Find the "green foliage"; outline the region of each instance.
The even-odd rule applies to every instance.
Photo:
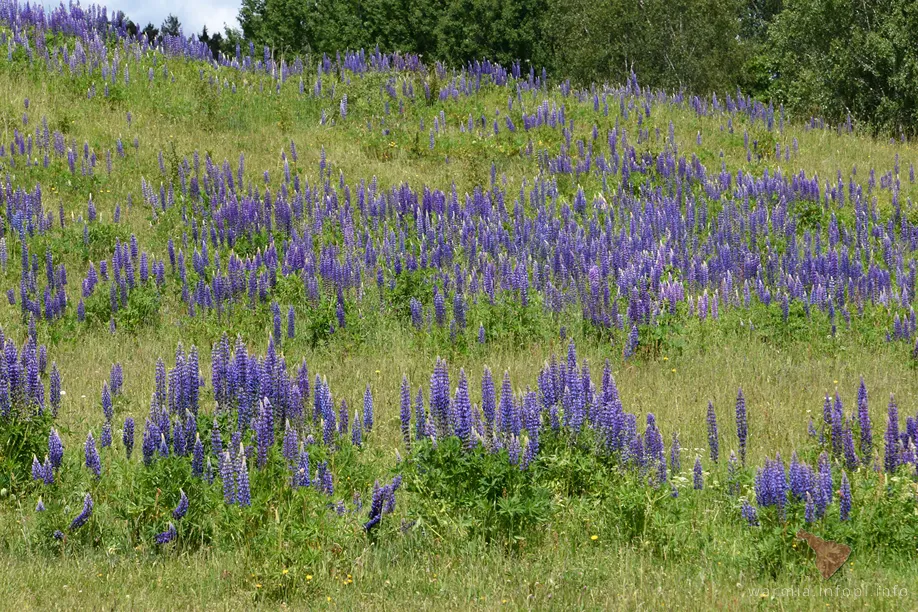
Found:
[[[139,284],[129,291],[127,304],[121,304],[117,312],[113,313],[111,309],[110,296],[107,286],[98,288],[92,295],[84,301],[87,324],[95,326],[108,326],[113,316],[117,327],[129,333],[138,331],[143,328],[154,328],[159,325],[161,318],[160,310],[162,299],[160,292],[152,282],[143,285]]]
[[[479,447],[470,452],[465,452],[458,437],[450,437],[433,445],[427,442],[419,443],[405,472],[405,485],[408,490],[417,493],[422,505],[416,511],[426,522],[448,526],[454,519],[462,531],[471,535],[507,545],[517,545],[528,539],[538,535],[538,528],[544,525],[551,517],[552,505],[549,490],[535,478],[534,473],[511,464],[505,449],[498,453],[490,453]]]
[[[15,492],[27,486],[31,481],[31,468],[33,456],[42,461],[47,453],[49,433],[53,423],[53,417],[48,413],[22,418],[13,416],[0,418],[0,488]]]
[[[477,322],[483,323],[488,338],[492,341],[500,342],[512,347],[521,347],[550,334],[549,330],[550,326],[537,302],[536,296],[530,295],[530,304],[524,306],[518,298],[502,294],[495,298],[494,304],[488,304],[485,296],[481,296],[479,303],[469,311],[467,318],[471,329],[477,333]]]
[[[912,135],[918,133],[918,59],[913,51],[918,43],[918,7],[912,2],[897,0],[884,2],[852,3],[835,0],[789,0],[770,26],[768,55],[774,77],[770,93],[787,104],[790,110],[802,116],[819,116],[835,122],[844,121],[849,113],[855,120],[868,124],[874,132],[905,133]]]
[[[744,52],[739,40],[738,2],[732,0],[676,1],[651,0],[638,4],[622,0],[604,0],[600,2],[550,0],[545,16],[546,44],[550,50],[546,54],[557,78],[568,77],[581,84],[597,81],[624,82],[634,71],[642,83],[669,89],[687,88],[691,91],[702,92],[732,88],[739,77]]]

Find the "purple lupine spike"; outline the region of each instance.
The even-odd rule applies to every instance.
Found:
[[[61,404],[61,376],[55,361],[52,365],[50,377],[49,390],[50,401],[52,412],[52,417],[57,418]]]
[[[250,484],[245,455],[244,451],[240,451],[236,475],[236,479],[237,501],[240,506],[251,506]]]
[[[308,453],[305,449],[300,451],[296,472],[294,475],[294,487],[307,487],[311,486],[310,477],[310,462]]]
[[[368,434],[372,429],[374,422],[374,412],[373,399],[369,385],[367,385],[364,396],[363,405],[363,427]]]
[[[842,433],[843,441],[843,453],[845,460],[846,467],[850,470],[856,470],[859,464],[859,460],[856,452],[850,424],[847,424],[843,429]]]
[[[232,458],[229,451],[224,451],[221,458],[220,471],[220,476],[222,480],[223,486],[224,499],[225,503],[231,505],[236,503],[235,471]]]
[[[885,442],[884,467],[887,473],[891,474],[895,472],[899,463],[899,444],[898,409],[892,394],[888,407],[888,416],[887,429],[884,438]]]
[[[55,470],[60,467],[62,463],[64,448],[62,442],[56,429],[52,428],[49,433],[48,448],[48,455],[52,466]]]
[[[512,388],[509,375],[509,371],[505,371],[502,384],[499,404],[500,426],[501,432],[507,435],[518,435],[519,429],[515,421],[516,411]]]
[[[268,413],[272,410],[266,399],[262,402],[262,408],[258,416],[255,420],[255,429],[257,449],[257,467],[262,470],[267,464],[268,450],[272,444],[273,432],[273,426]]]
[[[710,455],[712,462],[716,464],[718,462],[719,454],[719,445],[718,430],[715,411],[714,410],[713,403],[709,401],[707,412],[708,440],[709,442]]]
[[[193,446],[191,467],[193,476],[199,477],[203,476],[205,467],[205,454],[203,444],[198,433],[195,431],[195,441]]]
[[[40,497],[36,505],[35,512],[37,513],[46,511],[46,509],[41,498]]]
[[[166,531],[160,533],[155,536],[155,540],[157,544],[163,545],[167,544],[172,541],[177,537],[177,532],[174,524],[170,522]]]
[[[289,306],[287,316],[287,337],[291,339],[295,338],[295,311],[293,306]]]
[[[674,476],[681,471],[681,448],[677,432],[673,432],[672,442],[670,449],[670,473]]]
[[[189,501],[187,496],[184,491],[185,490],[180,489],[180,499],[176,507],[172,513],[174,519],[179,520],[183,518],[186,514],[188,510],[189,506]]]
[[[421,440],[427,437],[427,423],[424,402],[423,390],[420,386],[416,395],[415,406],[415,423],[416,439]]]
[[[361,448],[363,444],[363,430],[358,413],[355,410],[354,419],[354,424],[351,433],[351,442],[353,446]]]
[[[338,424],[337,430],[338,434],[344,436],[348,433],[349,421],[349,412],[346,400],[342,399],[339,409],[337,422]]]
[[[736,414],[737,434],[739,442],[740,458],[743,465],[745,467],[746,449],[748,434],[748,429],[746,407],[745,399],[741,387],[738,393],[736,404]]]
[[[101,448],[109,448],[112,444],[112,439],[111,422],[106,420],[102,427],[100,439],[100,444]]]
[[[299,443],[296,430],[290,425],[289,421],[286,421],[285,426],[285,432],[282,449],[282,453],[287,462],[288,466],[294,465],[298,457],[298,449]]]
[[[406,447],[410,449],[411,438],[410,431],[411,401],[411,395],[409,383],[406,375],[404,374],[400,390],[400,418],[402,437]]]
[[[492,375],[489,368],[485,367],[481,384],[482,390],[482,412],[485,418],[485,425],[486,438],[490,441],[494,428],[494,424],[496,409],[496,401],[495,392]]]
[[[831,504],[833,496],[833,482],[831,470],[831,465],[827,454],[824,451],[820,456],[818,462],[818,481],[816,485],[816,494],[814,500],[817,512],[817,517],[823,517],[826,507]]]
[[[160,435],[158,426],[147,418],[142,439],[142,456],[144,465],[149,466],[152,462],[159,441]]]
[[[85,458],[85,466],[92,471],[97,479],[101,477],[101,462],[91,430],[88,434],[85,444],[84,450]]]
[[[80,514],[73,519],[68,529],[70,531],[74,531],[84,525],[89,519],[92,516],[94,503],[89,493],[87,493],[84,498],[83,508]]]
[[[34,481],[40,480],[44,480],[44,474],[43,467],[35,455],[33,453],[33,460],[31,468],[31,476]]]
[[[693,469],[693,486],[695,490],[702,490],[704,486],[703,477],[703,472],[700,457],[696,456],[696,458]]]
[[[740,484],[738,480],[738,461],[735,452],[731,450],[729,459],[728,460],[728,494],[733,495],[738,495],[740,491]]]
[[[843,522],[849,520],[852,504],[850,483],[845,471],[842,471],[840,494],[840,518]]]
[[[807,524],[810,524],[814,522],[816,518],[815,515],[815,507],[813,498],[810,492],[808,490],[806,493],[806,500],[804,517]]]
[[[328,468],[328,462],[320,462],[318,465],[316,480],[314,484],[317,486],[320,491],[330,497],[334,494],[334,490],[332,476],[331,472]]]
[[[636,324],[633,323],[625,346],[623,355],[625,360],[629,359],[634,355],[639,343],[639,332]]]
[[[468,384],[464,369],[461,369],[457,388],[454,401],[455,425],[455,434],[462,442],[464,448],[471,449],[474,443],[474,439],[472,435],[472,422],[471,405],[468,393]]]
[[[219,457],[223,451],[222,436],[219,423],[215,417],[214,419],[211,431],[211,452],[215,455]]]
[[[742,516],[746,521],[748,526],[752,527],[754,526],[758,526],[759,524],[756,508],[750,504],[748,500],[743,500],[741,511]]]

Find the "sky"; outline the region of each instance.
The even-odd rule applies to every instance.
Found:
[[[80,5],[98,4],[106,6],[110,12],[120,10],[141,27],[151,22],[158,28],[170,12],[179,18],[186,36],[192,33],[199,33],[206,23],[209,33],[217,31],[222,32],[225,24],[238,28],[236,19],[242,0],[84,0]],[[58,6],[59,1],[43,0],[42,4],[47,8]]]

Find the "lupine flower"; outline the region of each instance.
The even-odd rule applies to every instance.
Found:
[[[310,478],[310,464],[309,455],[306,450],[301,450],[296,471],[293,477],[293,487],[308,487],[311,485]]]
[[[374,423],[373,404],[373,400],[369,385],[367,385],[364,396],[363,409],[363,426],[367,433],[371,431]]]
[[[113,406],[111,393],[107,384],[103,383],[101,399],[101,403],[105,419],[110,422],[113,416]]]
[[[60,467],[62,462],[64,450],[62,442],[56,429],[52,428],[49,434],[48,449],[48,455],[52,466],[55,470]]]
[[[697,455],[696,458],[693,469],[693,483],[694,489],[698,490],[702,490],[704,485],[703,480],[703,476],[702,465],[700,459]]]
[[[237,496],[237,501],[240,506],[251,506],[251,500],[249,479],[244,452],[241,451],[236,474]]]
[[[88,434],[84,449],[85,453],[85,466],[93,472],[97,479],[101,477],[101,462],[91,430]]]
[[[69,527],[69,531],[73,531],[84,525],[92,515],[93,509],[93,501],[89,493],[87,493],[84,498],[83,508],[80,514],[74,518]]]
[[[55,530],[52,535],[54,539],[59,540],[59,541],[64,539],[65,537],[64,533],[63,532],[59,530]]]
[[[172,513],[174,519],[179,520],[183,518],[186,514],[188,509],[189,503],[188,499],[184,491],[180,489],[180,499],[177,506]]]
[[[49,390],[50,402],[52,410],[52,416],[56,418],[60,409],[61,401],[61,376],[55,361],[52,365],[50,377]]]
[[[124,424],[122,436],[122,441],[125,448],[127,460],[130,460],[134,444],[134,435],[135,423],[133,417],[127,417]]]
[[[361,423],[359,416],[355,410],[354,419],[354,425],[351,432],[351,441],[352,445],[359,448],[362,447],[363,441],[363,431]]]
[[[712,402],[709,401],[707,414],[708,437],[711,461],[716,464],[718,462],[719,450],[718,428],[717,425],[716,416]]]
[[[809,491],[806,494],[806,501],[804,517],[807,524],[812,524],[815,520],[815,508],[813,498]]]
[[[35,510],[36,514],[38,512],[44,512],[46,509],[41,498],[40,498],[37,503]]]
[[[222,438],[219,423],[215,417],[211,432],[211,449],[213,454],[219,457],[223,450],[222,445]]]
[[[421,440],[427,436],[427,425],[425,408],[424,404],[423,389],[419,386],[415,402],[415,421],[416,439]]]
[[[111,424],[108,420],[103,424],[100,439],[100,447],[105,448],[110,447],[112,443],[112,439]]]
[[[899,451],[898,412],[897,405],[891,395],[888,407],[888,420],[886,433],[884,437],[885,443],[884,466],[886,471],[891,474],[895,472],[898,466],[899,460]]]
[[[201,477],[204,472],[204,464],[205,454],[203,444],[197,432],[195,434],[195,441],[192,453],[192,463],[191,461],[192,473],[194,476]]]
[[[293,306],[288,307],[287,320],[287,337],[291,339],[295,338],[295,312]]]
[[[820,456],[818,462],[818,480],[816,484],[816,493],[814,500],[816,505],[817,517],[822,517],[825,513],[826,507],[831,503],[833,496],[833,482],[831,470],[831,465],[827,454],[824,451]]]
[[[843,471],[842,474],[840,494],[840,519],[846,522],[849,518],[852,504],[851,495],[851,489],[849,480],[845,471]]]
[[[862,377],[857,396],[858,418],[860,429],[860,448],[861,456],[865,462],[869,460],[872,454],[872,427],[868,407],[868,394]]]
[[[221,460],[220,471],[220,475],[223,485],[224,500],[226,504],[234,504],[236,501],[235,472],[231,456],[228,451],[224,451]]]
[[[749,501],[744,499],[741,508],[741,513],[743,517],[747,522],[750,527],[759,525],[756,508],[749,503]]]
[[[346,435],[349,427],[349,414],[348,407],[346,403],[346,400],[342,399],[339,409],[337,422],[338,424],[337,431],[339,435]],[[355,422],[357,420],[355,416]]]
[[[410,388],[407,376],[403,376],[400,392],[400,419],[402,435],[406,447],[410,448],[410,427],[411,405],[411,395]]]
[[[729,459],[728,460],[728,493],[731,495],[737,495],[740,490],[740,485],[738,481],[738,461],[735,452],[731,450]]]
[[[298,457],[298,448],[299,444],[296,430],[291,426],[288,419],[286,423],[285,432],[282,448],[282,453],[287,462],[288,465],[293,465],[296,461]]]
[[[44,480],[44,474],[42,464],[38,461],[37,457],[33,454],[33,460],[31,468],[31,472],[32,480]]]
[[[455,434],[463,443],[464,448],[469,449],[473,446],[471,405],[468,392],[468,384],[464,370],[460,370],[459,380],[453,404],[455,424]]]
[[[327,462],[319,462],[315,484],[318,489],[330,497],[333,495],[334,490],[332,476]]]
[[[636,349],[637,349],[639,341],[639,335],[637,326],[633,323],[624,351],[624,359],[626,360],[633,356]]]
[[[674,431],[670,451],[670,469],[671,475],[677,475],[681,470],[681,447],[679,441],[677,432]]]
[[[738,393],[736,404],[736,413],[737,433],[739,442],[740,456],[741,462],[745,467],[746,449],[748,430],[745,399],[741,388]]]
[[[843,441],[843,451],[846,467],[851,470],[858,469],[859,461],[854,445],[853,436],[850,425],[846,425],[843,429],[842,435]]]
[[[174,524],[170,522],[167,530],[163,532],[156,535],[155,540],[157,544],[164,545],[174,540],[177,536],[177,532]]]

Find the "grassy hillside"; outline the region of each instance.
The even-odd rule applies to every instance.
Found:
[[[282,64],[243,49],[238,60],[205,61],[198,47],[171,38],[154,50],[72,17],[69,31],[6,21],[1,31],[10,53],[0,58],[3,261],[0,325],[14,347],[0,379],[9,399],[2,423],[2,600],[12,607],[240,608],[248,605],[367,608],[628,608],[666,606],[908,607],[914,600],[916,542],[915,415],[915,251],[918,234],[913,144],[872,141],[848,129],[786,122],[780,111],[733,95],[711,100],[642,89],[637,82],[580,92],[485,64],[458,71],[405,58],[352,55]],[[832,479],[827,488],[811,483],[770,505],[756,485],[757,471],[781,454],[781,475],[794,452],[817,472],[821,453]],[[852,559],[828,582],[818,577],[812,552],[793,536],[799,528],[852,545]],[[32,454],[43,463],[52,426],[66,449],[50,485],[34,478]],[[251,504],[227,503],[222,453],[214,450],[213,425],[230,456],[229,495],[237,500],[243,443]],[[309,454],[311,481],[326,461],[334,488],[296,486],[301,449]],[[373,487],[402,479],[391,507],[373,527]],[[107,423],[113,445],[99,448],[100,477],[86,466],[88,432],[100,447]],[[740,445],[735,407],[741,388],[748,417],[748,442]],[[481,385],[487,367],[493,376],[496,417],[489,419]],[[900,438],[884,439],[890,396],[897,403]],[[420,388],[431,425],[418,436],[415,399]],[[708,401],[718,422],[716,462],[710,448]],[[124,379],[106,415],[103,384],[118,386],[117,363]],[[841,519],[842,473],[851,488],[851,514]],[[409,386],[408,442],[403,434],[403,376]],[[122,429],[134,418],[134,448],[128,459]],[[196,434],[209,469],[194,473]],[[190,501],[186,516],[172,518],[182,489]],[[88,492],[93,516],[73,527]],[[448,362],[449,381],[433,376],[438,357]],[[825,493],[813,522],[805,499]],[[54,369],[60,373],[60,409],[54,412]],[[741,511],[744,502],[758,509],[756,526]],[[675,434],[682,448],[677,467],[670,459]],[[872,425],[872,447],[862,445],[866,418]],[[238,345],[252,358],[237,370]],[[368,388],[374,422],[364,422]],[[340,426],[342,400],[352,428]],[[158,545],[172,522],[176,538]],[[862,379],[870,400],[857,400]],[[362,420],[362,440],[350,432]]]

